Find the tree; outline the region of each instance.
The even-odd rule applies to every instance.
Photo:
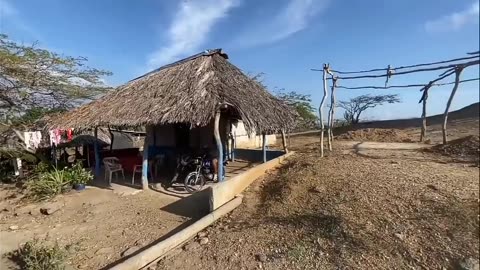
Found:
[[[357,124],[360,119],[360,115],[367,109],[382,105],[385,103],[399,103],[400,101],[399,97],[395,94],[391,95],[379,95],[373,96],[366,94],[368,95],[363,95],[353,98],[348,101],[340,101],[337,106],[345,110],[344,115],[345,120],[350,124]]]
[[[304,129],[310,129],[316,127],[318,122],[318,118],[316,114],[315,115],[316,110],[311,103],[312,101],[310,95],[302,94],[298,93],[294,91],[286,92],[287,93],[279,91],[276,95],[279,99],[283,101],[288,105],[294,108],[297,113],[298,113],[299,117],[297,128]]]
[[[45,49],[37,48],[36,44],[28,45],[19,44],[8,39],[6,35],[0,34],[0,115],[18,115],[23,113],[27,110],[35,107],[54,108],[70,108],[79,103],[95,98],[111,88],[104,85],[101,78],[112,73],[85,66],[86,58],[80,57],[63,56]]]

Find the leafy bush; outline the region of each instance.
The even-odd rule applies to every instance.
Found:
[[[10,259],[14,260],[22,269],[31,270],[56,270],[65,269],[65,261],[67,257],[67,252],[63,248],[59,246],[57,242],[53,245],[46,245],[41,243],[37,238],[26,243],[16,251],[11,254]]]
[[[31,196],[39,200],[42,200],[50,198],[63,192],[66,188],[67,184],[71,181],[65,177],[65,170],[59,170],[55,169],[52,171],[41,173],[37,179],[32,179],[27,182],[27,188]]]
[[[70,182],[72,185],[77,184],[86,184],[93,179],[93,175],[82,166],[82,163],[78,162],[77,162],[70,168],[66,168],[65,171],[65,176],[66,180]]]

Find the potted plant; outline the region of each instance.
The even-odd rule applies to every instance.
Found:
[[[75,164],[71,167],[72,168],[67,169],[67,176],[72,184],[73,188],[78,191],[84,190],[87,183],[93,179],[93,175],[88,171],[84,168],[80,162],[79,162]]]

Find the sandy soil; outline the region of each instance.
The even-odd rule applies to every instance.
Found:
[[[58,241],[61,246],[68,246],[70,255],[68,262],[73,268],[90,269],[98,269],[121,258],[123,252],[129,248],[136,250],[149,244],[153,241],[179,227],[186,226],[194,213],[187,212],[181,212],[174,206],[178,198],[164,195],[154,191],[141,192],[134,195],[120,196],[111,190],[91,187],[81,192],[74,192],[56,197],[55,201],[41,204],[26,204],[18,202],[14,195],[18,190],[3,186],[0,193],[2,199],[0,203],[0,253],[4,254],[17,248],[22,243],[33,238],[45,239],[50,242]],[[51,215],[44,215],[40,213],[40,208],[46,206],[58,206],[62,208]],[[15,265],[3,256],[0,262],[0,269],[15,269]],[[18,226],[13,231],[10,226]]]
[[[244,203],[231,214],[207,229],[208,244],[201,245],[198,239],[194,239],[185,245],[180,253],[162,260],[155,268],[159,269],[450,269],[466,259],[479,260],[479,168],[472,163],[456,162],[450,158],[418,149],[426,146],[419,144],[337,142],[334,151],[322,159],[318,156],[317,137],[293,137],[291,148],[298,151],[283,167],[254,182],[245,194]]]

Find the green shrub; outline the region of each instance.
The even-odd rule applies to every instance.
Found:
[[[93,175],[88,171],[84,168],[80,162],[76,162],[71,168],[66,168],[65,171],[65,176],[66,180],[70,182],[72,185],[77,184],[86,184],[93,179]]]
[[[52,245],[48,245],[41,243],[37,238],[26,243],[16,251],[11,254],[10,258],[18,264],[22,269],[29,270],[58,270],[65,269],[65,261],[67,257],[67,252],[55,242],[56,243]]]
[[[66,190],[67,184],[71,181],[65,177],[65,170],[60,170],[55,169],[48,172],[41,173],[38,178],[30,179],[27,183],[27,188],[31,196],[39,200],[47,199],[59,194]]]

